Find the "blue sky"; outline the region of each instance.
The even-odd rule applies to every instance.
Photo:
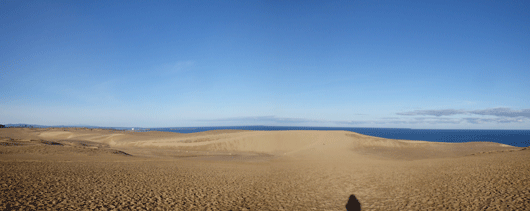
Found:
[[[265,125],[457,129],[530,129],[530,1],[178,1],[1,1],[0,9],[0,124],[21,123],[51,125],[129,126],[144,127]]]

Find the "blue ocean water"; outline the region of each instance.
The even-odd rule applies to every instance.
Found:
[[[500,143],[520,147],[525,147],[530,146],[530,130],[459,130],[437,129],[424,129],[382,128],[360,128],[338,127],[301,127],[279,126],[227,126],[223,127],[191,127],[169,128],[153,128],[149,130],[184,133],[190,133],[207,131],[212,130],[223,130],[227,129],[242,130],[272,131],[287,130],[341,130],[354,132],[366,135],[393,139],[416,140],[439,142],[449,142],[453,143],[470,142],[479,142],[483,141]]]

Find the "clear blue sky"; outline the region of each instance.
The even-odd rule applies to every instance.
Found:
[[[530,1],[238,1],[0,1],[0,124],[25,123],[29,124],[157,127],[190,126],[260,125],[431,128],[480,129],[530,129]]]

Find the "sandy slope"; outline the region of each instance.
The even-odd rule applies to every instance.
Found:
[[[103,209],[222,210],[344,210],[349,196],[355,194],[364,210],[461,210],[490,209],[522,210],[530,208],[530,150],[487,142],[466,143],[456,144],[384,139],[343,131],[241,131],[229,130],[184,134],[161,132],[135,132],[73,128],[39,129],[9,129],[0,129],[0,209]]]

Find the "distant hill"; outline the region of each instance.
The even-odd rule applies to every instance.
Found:
[[[103,127],[99,126],[83,125],[55,125],[51,126],[47,125],[29,124],[19,123],[17,124],[5,124],[6,127],[15,127],[34,128],[75,128],[93,128],[110,129],[125,130],[129,130],[133,128],[135,128],[135,130],[145,130],[148,128],[134,127]]]

